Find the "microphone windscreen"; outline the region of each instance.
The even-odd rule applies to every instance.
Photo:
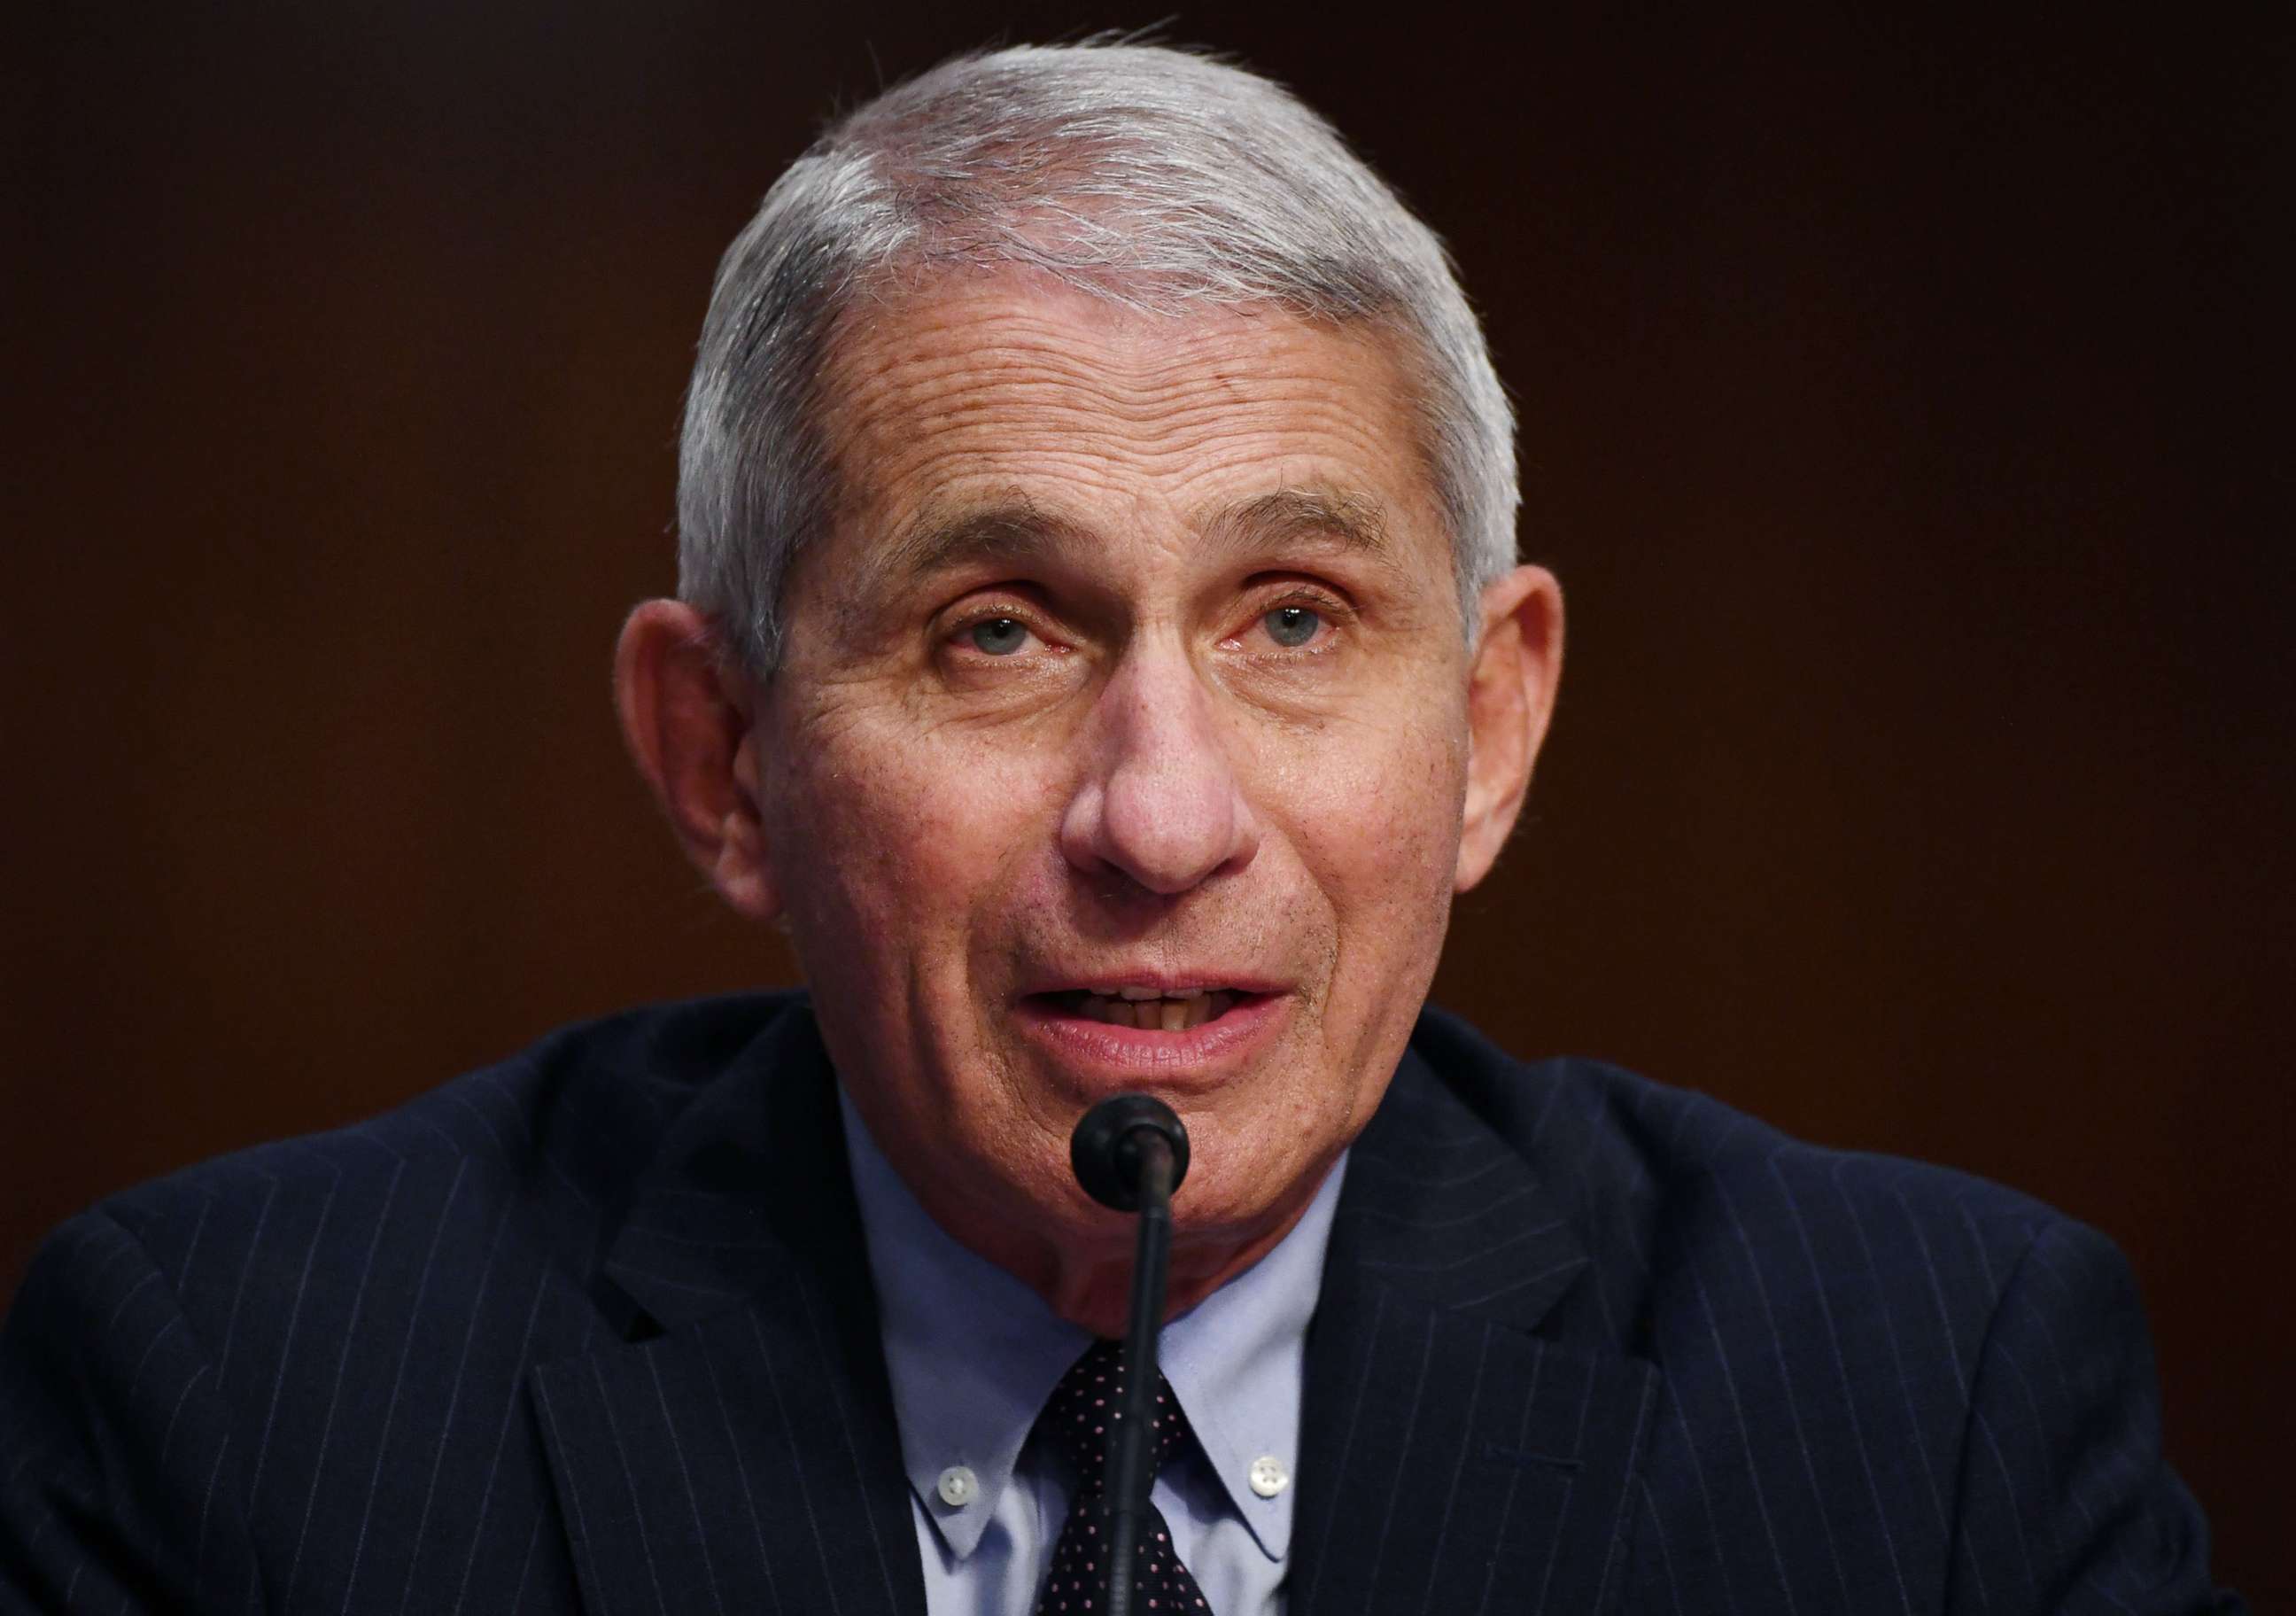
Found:
[[[1177,1191],[1190,1163],[1186,1129],[1168,1106],[1149,1095],[1132,1093],[1112,1096],[1092,1106],[1078,1122],[1071,1135],[1070,1162],[1078,1183],[1094,1200],[1121,1212],[1137,1211],[1141,1200],[1139,1145],[1136,1135],[1144,1129],[1164,1138],[1171,1155],[1171,1190]]]

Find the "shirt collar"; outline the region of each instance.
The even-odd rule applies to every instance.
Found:
[[[955,1556],[972,1554],[1008,1484],[1043,1403],[1093,1337],[1054,1314],[1033,1289],[953,1239],[924,1210],[873,1140],[840,1085],[847,1150],[871,1267],[906,1472],[915,1496]],[[1288,1553],[1293,1492],[1289,1486],[1264,1499],[1249,1484],[1252,1462],[1271,1456],[1289,1472],[1296,1464],[1306,1327],[1315,1308],[1345,1156],[1296,1225],[1264,1258],[1163,1330],[1160,1363],[1221,1486],[1263,1551],[1275,1560]],[[977,1491],[964,1507],[948,1505],[939,1492],[943,1472],[958,1464],[972,1470]]]
[[[1346,1167],[1342,1154],[1293,1228],[1261,1259],[1163,1329],[1159,1361],[1213,1471],[1234,1508],[1268,1558],[1281,1561],[1288,1553],[1294,1494],[1290,1482],[1298,1463],[1307,1329],[1317,1303],[1331,1228]],[[1262,1497],[1250,1483],[1254,1464],[1264,1458],[1275,1460],[1285,1481],[1272,1497]]]

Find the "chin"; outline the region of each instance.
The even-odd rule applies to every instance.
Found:
[[[1273,1136],[1268,1123],[1223,1128],[1217,1118],[1190,1119],[1191,1167],[1172,1203],[1177,1243],[1250,1242],[1287,1223],[1307,1205],[1345,1143],[1332,1140],[1327,1149],[1311,1146],[1306,1140]]]

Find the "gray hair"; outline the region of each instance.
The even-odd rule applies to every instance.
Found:
[[[839,118],[780,178],[720,262],[686,401],[677,488],[681,597],[708,615],[753,673],[769,677],[783,651],[778,598],[794,552],[824,528],[837,496],[834,455],[823,432],[824,382],[834,327],[856,301],[948,268],[1024,266],[1127,308],[1170,316],[1207,308],[1268,305],[1311,320],[1365,324],[1399,336],[1413,368],[1430,478],[1451,529],[1456,587],[1471,638],[1480,589],[1513,566],[1518,494],[1512,411],[1444,246],[1324,120],[1283,87],[1238,67],[1164,46],[1096,39],[1070,45],[1013,47],[954,59]]]

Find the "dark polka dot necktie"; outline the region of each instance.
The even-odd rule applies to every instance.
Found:
[[[1072,1505],[1055,1546],[1045,1587],[1035,1608],[1037,1616],[1103,1610],[1110,1573],[1106,1553],[1111,1526],[1104,1481],[1126,1374],[1121,1342],[1103,1340],[1087,1349],[1053,1391],[1037,1423],[1037,1431],[1068,1456],[1078,1479]],[[1193,1616],[1209,1609],[1197,1583],[1173,1550],[1167,1522],[1152,1505],[1140,1519],[1138,1547],[1131,1571],[1135,1610]],[[1151,1449],[1153,1467],[1160,1468],[1187,1438],[1187,1426],[1177,1399],[1160,1375]]]

